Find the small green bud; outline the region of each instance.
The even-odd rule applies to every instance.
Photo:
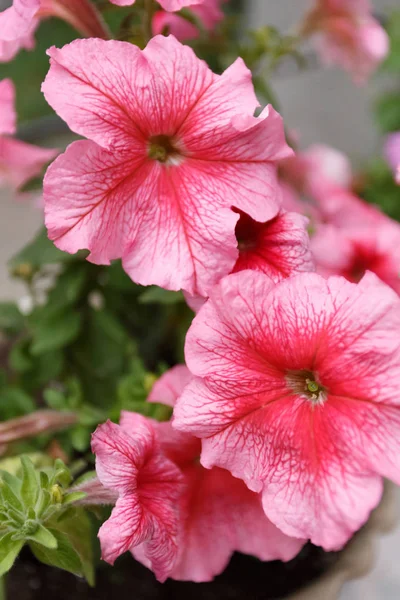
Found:
[[[26,520],[23,526],[20,531],[22,536],[26,537],[35,534],[38,529],[39,526],[37,521],[35,520],[29,519],[27,520]]]
[[[63,494],[62,489],[58,484],[54,484],[51,488],[50,491],[52,503],[61,504],[63,499]]]

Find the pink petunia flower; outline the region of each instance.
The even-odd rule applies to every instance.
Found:
[[[296,273],[316,270],[310,247],[310,241],[307,231],[309,219],[296,212],[288,212],[282,211],[273,219],[264,223],[259,223],[241,211],[237,211],[240,216],[235,232],[238,244],[239,256],[231,273],[238,272],[246,269],[257,270],[267,274],[273,281],[277,282]],[[207,299],[198,295],[192,295],[184,293],[187,304],[196,313]]]
[[[48,102],[73,130],[91,140],[75,142],[50,167],[45,177],[44,190],[46,223],[50,237],[59,248],[71,253],[83,248],[90,249],[89,261],[106,265],[113,259],[122,258],[124,268],[134,281],[143,285],[155,284],[168,289],[182,289],[205,296],[214,283],[233,268],[238,256],[234,229],[239,216],[231,208],[241,209],[257,221],[264,222],[278,214],[281,198],[276,173],[276,162],[292,153],[285,141],[281,117],[269,106],[257,118],[252,115],[257,105],[249,71],[240,58],[221,76],[214,75],[204,62],[199,60],[191,49],[182,45],[173,37],[155,36],[143,51],[128,43],[97,40],[78,40],[60,49],[50,48],[51,67],[42,88]]]
[[[265,223],[258,223],[242,212],[235,230],[239,248],[239,257],[232,272],[236,272],[247,269],[262,271],[270,277],[273,281],[277,282],[294,274],[305,271],[314,271],[314,265],[309,245],[309,238],[307,232],[308,219],[297,213],[291,213],[282,211],[273,219]]]
[[[225,569],[234,551],[256,556],[262,560],[290,560],[299,552],[303,544],[302,540],[287,537],[266,518],[262,508],[260,496],[249,490],[243,482],[235,478],[226,470],[215,468],[208,470],[201,466],[198,461],[200,454],[200,441],[192,436],[172,429],[171,423],[154,423],[161,446],[166,455],[181,468],[186,486],[181,502],[181,535],[179,539],[180,550],[177,562],[169,576],[174,579],[199,582],[210,581]],[[150,398],[154,401],[170,404],[172,398],[170,390],[174,390],[176,400],[192,377],[186,366],[178,365],[163,375],[154,385]],[[123,412],[120,425],[128,431],[135,431],[137,415]],[[141,549],[134,548],[132,553],[141,562],[146,564]]]
[[[179,15],[164,11],[157,11],[153,17],[152,28],[154,35],[163,33],[166,30],[175,36],[179,41],[184,41],[198,38],[200,33],[197,26],[183,17]],[[223,20],[224,14],[221,8],[221,4],[227,0],[203,0],[203,3],[194,5],[190,7],[191,12],[200,22],[206,31],[210,31],[214,30],[217,24]]]
[[[338,65],[351,73],[356,83],[363,83],[378,66],[387,55],[389,48],[389,42],[388,35],[376,19],[372,16],[369,0],[316,0],[315,7],[307,14],[302,31],[304,35],[317,34],[316,47],[324,63],[328,65]]]
[[[290,185],[298,192],[307,196],[313,196],[320,193],[325,193],[328,188],[339,188],[346,189],[350,188],[352,181],[352,171],[350,163],[347,157],[341,152],[329,146],[321,144],[316,144],[309,147],[307,150],[298,152],[293,156],[288,158],[281,162],[280,167],[280,173],[283,180]]]
[[[136,414],[135,429],[132,435],[119,426],[109,421],[98,427],[92,438],[92,449],[96,456],[96,469],[98,477],[105,488],[118,492],[119,496],[110,518],[102,526],[99,531],[103,560],[113,564],[118,556],[134,547],[140,545],[142,554],[160,581],[164,581],[168,576],[176,560],[178,550],[179,512],[177,505],[182,491],[182,476],[178,468],[160,452],[154,429],[150,421]]]
[[[235,477],[242,478],[252,491],[261,492],[266,515],[287,535],[306,538],[328,550],[339,549],[366,520],[381,498],[383,476],[400,483],[400,300],[394,292],[369,272],[358,285],[334,276],[327,280],[316,274],[305,273],[287,279],[276,285],[264,274],[254,271],[244,271],[224,278],[195,318],[187,336],[185,351],[188,367],[196,377],[185,389],[174,410],[174,427],[202,438],[202,464],[208,468],[216,466],[230,470]]]
[[[16,132],[15,92],[14,85],[10,79],[0,80],[0,186],[5,185],[9,186],[16,191],[23,187],[30,179],[40,174],[46,164],[53,159],[58,154],[58,150],[42,148],[21,141],[9,136]]]
[[[341,227],[336,227],[329,225],[320,225],[312,239],[311,245],[318,272],[326,276],[334,274],[341,275],[350,281],[357,282],[363,277],[366,271],[370,271],[374,273],[384,282],[392,287],[400,295],[400,225],[376,210],[376,218],[370,221],[359,220]]]
[[[384,152],[386,159],[393,171],[396,181],[396,182],[400,184],[400,131],[389,134],[386,139],[384,148]]]
[[[34,35],[41,18],[54,17],[63,19],[84,35],[88,37],[98,37],[106,39],[110,37],[107,28],[100,15],[90,0],[13,0],[13,5],[0,13],[0,63],[10,61],[22,49],[32,50],[35,46]]]

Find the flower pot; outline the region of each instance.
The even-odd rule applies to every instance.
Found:
[[[397,512],[395,492],[395,486],[386,481],[383,498],[379,505],[373,512],[368,522],[353,538],[340,554],[337,562],[320,577],[316,580],[299,591],[289,596],[288,600],[326,600],[337,600],[346,581],[353,580],[364,576],[373,568],[375,559],[375,546],[380,535],[391,530],[395,525],[397,518]]]
[[[373,566],[374,548],[379,536],[393,527],[396,519],[396,510],[394,486],[389,484],[385,488],[383,500],[366,525],[355,536],[343,551],[336,553],[325,553],[320,549],[308,544],[299,556],[289,563],[261,563],[255,559],[236,554],[226,571],[213,582],[208,584],[196,584],[169,580],[164,584],[158,584],[151,572],[128,556],[119,559],[113,568],[104,565],[98,570],[96,588],[89,588],[85,582],[65,572],[40,564],[26,550],[7,577],[8,598],[15,597],[19,600],[49,600],[56,597],[60,600],[108,600],[114,596],[122,600],[134,598],[138,600],[221,600],[319,600],[338,600],[342,588],[345,582],[365,575]],[[300,591],[293,591],[297,586]]]

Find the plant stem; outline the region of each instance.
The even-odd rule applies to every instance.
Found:
[[[155,7],[154,0],[144,0],[144,8],[143,31],[144,36],[146,44],[153,36],[152,31],[152,24],[153,16],[155,11]]]
[[[4,574],[1,578],[0,576],[0,600],[6,600],[6,587],[5,582],[5,578]]]

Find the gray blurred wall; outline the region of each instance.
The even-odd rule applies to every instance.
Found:
[[[300,136],[300,142],[303,147],[317,141],[329,144],[348,153],[356,164],[363,161],[376,151],[380,151],[381,142],[372,121],[371,109],[374,101],[383,84],[382,78],[374,79],[366,86],[360,87],[355,86],[348,75],[337,69],[314,68],[309,71],[287,75],[282,74],[274,80],[274,87],[281,104],[281,111],[288,127],[297,131]],[[312,0],[245,0],[250,26],[256,28],[266,24],[274,25],[282,31],[287,31],[300,20]],[[376,14],[384,15],[394,8],[400,9],[400,0],[372,0]]]

